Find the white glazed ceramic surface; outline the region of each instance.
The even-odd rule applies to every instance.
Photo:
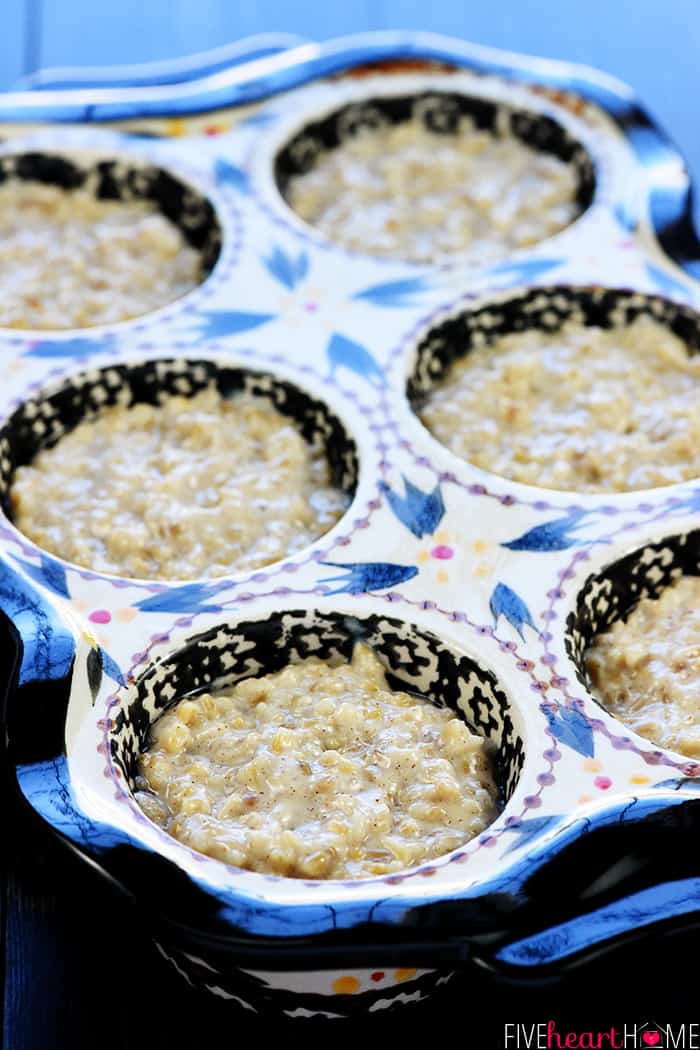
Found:
[[[540,490],[502,480],[459,460],[430,437],[413,413],[405,391],[423,334],[452,312],[504,300],[533,285],[597,285],[665,293],[693,307],[698,287],[660,251],[649,222],[647,180],[626,139],[600,108],[563,94],[558,98],[489,76],[459,72],[377,75],[317,82],[252,107],[158,126],[170,136],[159,140],[88,128],[41,130],[26,136],[9,127],[6,151],[99,152],[151,161],[191,183],[213,202],[223,234],[221,256],[204,284],[188,296],[144,318],[79,332],[0,332],[1,417],[82,372],[157,358],[211,360],[283,378],[327,405],[355,444],[360,471],[352,505],[338,525],[307,550],[257,572],[191,587],[116,579],[47,558],[5,518],[0,519],[0,556],[39,586],[70,624],[79,646],[65,735],[72,788],[85,815],[124,830],[214,891],[235,889],[254,898],[294,908],[299,902],[364,901],[377,895],[377,880],[309,883],[239,871],[186,849],[149,822],[136,804],[108,748],[114,717],[127,701],[132,681],[191,637],[213,628],[308,609],[357,617],[388,616],[430,633],[495,675],[523,742],[524,764],[507,804],[493,826],[462,850],[382,883],[382,899],[450,894],[477,883],[528,850],[536,828],[539,842],[581,816],[697,773],[694,764],[634,736],[597,706],[578,679],[566,644],[566,620],[587,577],[637,548],[698,527],[696,483],[605,497]],[[273,178],[274,155],[306,123],[351,102],[428,91],[484,97],[551,117],[588,150],[596,168],[593,204],[564,232],[485,271],[455,263],[437,268],[346,253],[303,224],[285,205]],[[421,996],[422,971],[387,969],[255,975],[269,985],[295,992],[311,990],[330,999],[395,989],[406,1002]],[[88,681],[88,654],[100,647],[104,674],[94,702]],[[428,518],[411,516],[420,500]]]

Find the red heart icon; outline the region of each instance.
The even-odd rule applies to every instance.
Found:
[[[646,1032],[648,1033],[643,1033],[642,1038],[645,1044],[651,1047],[655,1046],[659,1043],[660,1039],[660,1034],[657,1032]]]

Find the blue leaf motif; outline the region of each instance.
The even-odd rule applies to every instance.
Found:
[[[381,562],[351,563],[340,563],[325,561],[321,565],[342,569],[344,574],[323,578],[320,583],[337,583],[341,585],[328,593],[332,594],[348,593],[354,595],[372,591],[379,590],[403,583],[415,577],[418,572],[417,567]]]
[[[638,222],[636,216],[632,210],[626,203],[621,201],[617,203],[614,209],[614,215],[620,227],[631,234],[636,230]]]
[[[113,350],[114,338],[110,335],[102,337],[77,337],[61,340],[39,340],[30,344],[26,352],[27,356],[44,359],[79,358],[91,354],[104,353]]]
[[[365,301],[379,307],[398,308],[410,306],[414,304],[416,296],[427,290],[430,286],[426,278],[422,276],[417,276],[374,284],[354,294],[352,299]]]
[[[439,482],[430,493],[423,491],[402,475],[405,492],[403,497],[386,485],[382,485],[389,504],[398,519],[419,539],[426,535],[432,535],[445,514],[445,507]]]
[[[333,333],[326,348],[332,377],[338,368],[344,367],[370,382],[374,380],[383,381],[384,376],[381,369],[370,352],[363,346],[338,333]]]
[[[560,258],[536,258],[510,262],[506,261],[495,266],[489,271],[494,275],[506,276],[516,281],[532,282],[541,275],[562,264],[564,260]]]
[[[263,263],[273,277],[290,290],[294,290],[307,276],[309,269],[309,258],[307,253],[303,251],[296,257],[289,255],[279,246],[274,246],[269,256],[262,259]]]
[[[515,551],[527,551],[550,552],[564,550],[573,546],[580,545],[583,541],[573,535],[574,531],[582,526],[590,512],[576,511],[562,517],[532,528],[514,540],[500,544],[505,548]]]
[[[523,639],[523,627],[528,626],[538,633],[528,607],[518,594],[505,584],[500,581],[494,589],[490,601],[490,610],[494,620],[494,627],[498,625],[499,618],[503,616]]]
[[[517,824],[509,825],[504,832],[513,833],[513,838],[505,851],[504,856],[548,830],[563,819],[561,815],[543,815],[521,820]]]
[[[227,186],[243,194],[248,194],[250,190],[249,176],[242,168],[221,157],[216,160],[214,167],[214,175],[217,183]]]
[[[553,712],[548,706],[543,708],[551,732],[560,743],[569,747],[585,757],[593,757],[595,748],[592,728],[584,715],[577,708],[561,708]]]
[[[222,584],[192,583],[165,590],[142,600],[134,606],[144,612],[164,612],[168,613],[183,612],[192,613],[215,612],[221,611],[222,606],[217,604],[211,604],[210,600],[222,589]]]
[[[71,598],[64,567],[57,561],[45,554],[41,554],[39,565],[32,563],[13,555],[14,560],[18,563],[29,577],[63,598]]]
[[[648,262],[645,264],[648,275],[658,289],[662,292],[668,295],[680,295],[687,299],[690,295],[688,286],[665,270]]]
[[[115,660],[110,656],[104,648],[100,647],[99,651],[102,667],[102,671],[110,678],[122,687],[126,685],[125,679],[119,666]]]
[[[197,320],[201,325],[199,335],[203,338],[219,338],[251,331],[273,320],[277,315],[235,311],[208,311],[195,315]]]

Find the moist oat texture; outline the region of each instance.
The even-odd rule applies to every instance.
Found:
[[[292,877],[358,878],[395,872],[445,854],[483,830],[496,816],[496,792],[482,739],[472,734],[458,716],[419,697],[388,689],[381,663],[370,648],[356,645],[352,662],[333,667],[314,657],[263,678],[250,678],[222,691],[183,700],[153,723],[150,745],[141,758],[136,798],[149,817],[186,845],[237,867]]]
[[[607,709],[636,732],[659,746],[695,758],[700,758],[700,577],[682,576],[655,599],[645,598],[631,612],[626,622],[616,621],[609,630],[595,638],[586,656],[587,668],[594,686],[594,693]]]
[[[134,578],[188,579],[213,577],[264,566],[301,549],[332,527],[345,509],[346,495],[332,485],[326,455],[308,444],[292,421],[277,411],[266,398],[242,393],[226,400],[212,386],[190,398],[170,396],[156,407],[145,403],[107,407],[95,419],[81,423],[53,447],[41,451],[30,464],[18,469],[10,492],[15,525],[41,547],[66,560],[96,570]]]
[[[691,357],[684,342],[662,324],[642,316],[629,325],[608,330],[569,324],[554,334],[535,329],[499,337],[489,345],[480,345],[456,361],[429,395],[419,414],[424,424],[442,444],[472,464],[518,482],[571,491],[603,493],[669,485],[700,475],[700,356]]]
[[[529,147],[510,132],[505,112],[494,131],[478,130],[469,116],[461,119],[457,132],[448,134],[431,131],[417,116],[407,122],[361,130],[334,149],[322,153],[308,172],[291,177],[285,191],[288,204],[303,219],[320,230],[325,236],[355,251],[377,256],[393,256],[427,264],[457,254],[482,265],[538,242],[562,230],[578,216],[577,176],[573,166],[550,154]]]
[[[0,327],[54,329],[77,328],[117,322],[160,308],[194,288],[202,279],[200,254],[188,245],[179,229],[147,201],[101,201],[87,190],[66,191],[60,187],[11,179],[0,187],[0,276],[3,292],[0,302]]]

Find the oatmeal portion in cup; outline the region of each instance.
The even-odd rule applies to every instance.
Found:
[[[154,311],[184,296],[203,281],[217,256],[220,233],[210,203],[161,169],[132,167],[111,160],[83,167],[63,157],[40,154],[0,157],[0,278],[4,292],[0,301],[0,327],[23,329],[69,329],[116,323]]]
[[[471,464],[517,482],[568,491],[610,493],[665,486],[700,476],[700,355],[691,354],[686,343],[667,326],[643,314],[629,323],[607,328],[570,321],[554,332],[534,327],[483,339],[449,365],[444,375],[416,406],[423,423],[444,446]]]
[[[331,149],[322,150],[308,169],[288,178],[282,191],[292,211],[331,240],[353,251],[423,263],[437,263],[457,257],[483,266],[550,237],[570,225],[582,211],[578,201],[579,180],[576,167],[553,153],[532,147],[512,132],[510,113],[501,110],[491,128],[481,127],[466,113],[448,131],[429,126],[419,113],[398,123],[381,122],[376,126],[362,126]]]
[[[700,577],[682,575],[656,598],[643,598],[624,620],[618,620],[604,632],[596,636],[586,654],[586,668],[592,682],[596,698],[615,716],[637,733],[655,744],[695,759],[700,758]]]
[[[189,397],[170,395],[158,403],[115,404],[102,409],[95,418],[86,419],[16,471],[10,491],[10,505],[15,526],[43,549],[86,568],[132,578],[161,579],[209,578],[261,567],[295,553],[329,530],[339,520],[349,500],[345,492],[333,483],[325,448],[307,441],[294,420],[276,409],[268,398],[243,391],[226,398],[212,385]]]
[[[389,689],[382,664],[369,646],[356,643],[351,662],[333,666],[313,657],[263,677],[246,679],[229,688],[181,700],[154,722],[147,748],[141,755],[135,798],[149,817],[185,845],[230,864],[250,870],[302,878],[360,878],[396,872],[448,853],[481,832],[495,818],[497,793],[486,743],[449,709],[436,707],[423,697]]]

